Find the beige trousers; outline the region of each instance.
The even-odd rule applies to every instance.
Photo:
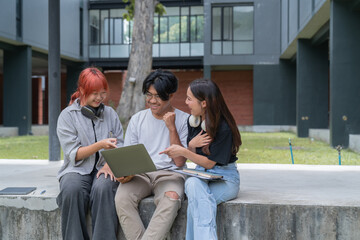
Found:
[[[137,175],[129,182],[119,185],[115,198],[115,205],[120,224],[127,240],[136,240],[140,239],[145,240],[161,240],[165,238],[171,227],[179,209],[181,206],[181,200],[184,195],[184,178],[181,174],[170,171],[160,170],[161,171],[151,172],[144,174]],[[154,193],[154,202],[157,207],[146,230],[139,215],[138,205],[141,200]],[[165,195],[166,192],[176,192],[180,199],[173,199]]]

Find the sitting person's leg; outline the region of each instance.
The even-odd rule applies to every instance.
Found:
[[[92,183],[92,179],[91,175],[81,175],[77,173],[68,173],[61,177],[60,182],[60,192],[57,198],[57,203],[61,211],[61,216],[62,236],[64,240],[73,239],[89,239],[86,223],[86,215],[88,211],[89,207],[90,193]]]
[[[154,202],[157,207],[152,217],[148,227],[144,234],[143,239],[147,240],[151,240],[164,239],[166,235],[170,230],[173,223],[181,206],[181,201],[184,195],[184,177],[180,174],[168,171],[159,171],[155,172],[149,173],[153,182],[154,188]]]
[[[210,190],[212,194],[213,194],[217,204],[236,198],[238,194],[240,186],[240,177],[235,164],[229,164],[226,166],[216,166],[211,170],[214,172],[218,174],[223,175],[223,178],[227,181],[214,181],[209,183]]]
[[[216,224],[217,205],[223,202],[236,198],[239,190],[240,181],[236,166],[228,166],[224,167],[217,167],[213,170],[224,176],[225,181],[213,181],[207,182],[194,177],[187,179],[185,185],[185,191],[188,198],[187,227],[187,239],[217,239],[216,232],[217,231]],[[198,235],[201,231],[202,235]]]
[[[186,239],[190,240],[193,239],[212,239],[210,240],[217,239],[216,219],[216,215],[217,207],[216,200],[211,192],[207,182],[196,177],[191,177],[186,180],[185,185],[185,192],[187,196],[188,200],[187,216]]]
[[[210,191],[213,195],[217,204],[217,205],[223,202],[231,200],[237,197],[239,190],[239,183],[232,182],[228,181],[217,181],[213,182],[210,182],[209,185]]]
[[[116,212],[114,199],[117,188],[119,183],[117,182],[111,181],[110,177],[105,178],[105,174],[101,174],[98,179],[95,174],[90,195],[90,202],[92,222],[92,239],[96,240],[103,239],[112,239],[116,240],[117,236],[118,224],[119,224]]]
[[[126,239],[132,240],[135,239],[141,239],[141,238],[145,231],[145,229],[140,217],[138,210],[138,205],[141,200],[147,196],[151,195],[151,187],[149,178],[144,174],[139,175],[135,175],[132,180],[128,182],[123,184],[119,184],[115,197],[115,203],[117,215],[123,231],[125,235]]]

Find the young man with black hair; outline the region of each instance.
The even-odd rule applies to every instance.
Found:
[[[163,170],[141,174],[133,176],[118,178],[121,183],[118,188],[115,198],[115,203],[118,217],[122,228],[127,239],[150,239],[148,240],[164,239],[169,231],[181,205],[181,200],[184,195],[184,177],[180,174],[171,171]],[[141,111],[132,116],[126,131],[124,146],[132,145],[141,143],[144,144],[152,159],[157,168],[174,168],[184,166],[186,159],[183,157],[170,158],[165,154],[158,154],[164,149],[173,144],[177,144],[187,147],[186,141],[188,133],[187,124],[188,114],[177,109],[171,105],[171,100],[178,87],[178,80],[170,71],[157,70],[148,75],[143,84],[143,92],[146,97],[146,102],[149,108]],[[141,200],[154,193],[154,201],[157,207],[146,230],[140,218],[138,210],[138,205]]]

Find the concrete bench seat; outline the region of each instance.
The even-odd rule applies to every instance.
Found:
[[[241,180],[240,192],[237,198],[219,205],[217,218],[219,239],[316,239],[332,240],[339,239],[360,239],[360,166],[316,166],[294,165],[258,164],[238,164]],[[4,240],[23,239],[61,239],[60,213],[55,200],[58,193],[58,183],[55,177],[57,171],[62,163],[43,160],[0,160],[0,189],[12,186],[36,186],[37,190],[32,194],[24,196],[0,196],[0,239]],[[186,211],[187,201],[182,206],[171,230],[169,239],[185,239]],[[153,198],[149,196],[140,203],[140,213],[145,225],[147,225],[155,209]],[[120,230],[118,239],[124,239],[123,234]],[[40,194],[43,190],[47,190],[44,194]]]

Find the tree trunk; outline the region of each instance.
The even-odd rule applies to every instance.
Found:
[[[132,115],[145,108],[145,99],[142,93],[142,87],[144,79],[150,72],[152,68],[152,54],[154,15],[156,0],[136,0],[135,3],[133,23],[133,27],[131,51],[128,66],[128,70],[124,86],[119,104],[117,108],[117,112],[124,127],[126,127]]]

